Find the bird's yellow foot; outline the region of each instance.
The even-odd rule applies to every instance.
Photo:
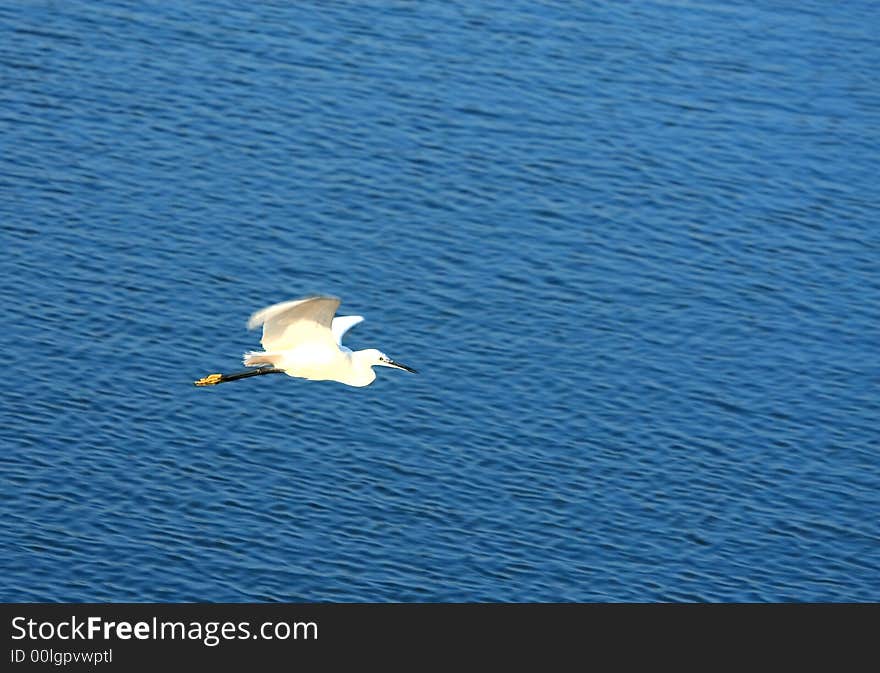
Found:
[[[202,378],[194,382],[194,385],[199,386],[203,386],[214,385],[220,383],[222,378],[222,374],[216,373]]]

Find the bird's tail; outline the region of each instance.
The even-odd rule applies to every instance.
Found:
[[[243,364],[249,367],[267,365],[276,366],[280,360],[280,355],[276,353],[253,351],[244,353],[242,360]]]

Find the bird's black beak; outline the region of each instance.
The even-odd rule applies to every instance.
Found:
[[[388,366],[395,367],[411,373],[417,373],[416,370],[403,364],[397,362],[390,359],[389,358],[385,364]]]

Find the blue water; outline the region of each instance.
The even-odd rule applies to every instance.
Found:
[[[880,237],[877,158],[880,153],[880,44],[873,2],[333,2],[115,2],[5,3],[0,10],[0,296],[4,369],[0,415],[0,598],[9,601],[867,601],[880,599]],[[378,347],[421,373],[384,370],[368,389],[268,376],[200,390],[191,381],[212,371],[238,371],[240,354],[259,345],[244,323],[252,310],[314,291],[343,297],[342,313],[367,316],[346,338],[352,348]]]

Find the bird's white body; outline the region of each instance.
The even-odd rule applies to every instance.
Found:
[[[334,349],[308,344],[283,352],[274,362],[274,366],[285,371],[290,376],[313,380],[331,380],[357,387],[369,385],[377,377],[372,367],[373,363],[358,354],[363,351],[354,352],[345,347]]]
[[[242,362],[247,366],[269,365],[291,376],[312,380],[330,380],[358,387],[369,385],[377,378],[372,366],[382,365],[413,371],[409,368],[393,361],[378,350],[372,349],[353,351],[341,344],[342,337],[349,329],[363,320],[362,316],[345,316],[333,317],[340,303],[338,298],[319,296],[275,304],[253,314],[248,324],[249,328],[263,327],[262,343],[264,351],[246,353]]]

